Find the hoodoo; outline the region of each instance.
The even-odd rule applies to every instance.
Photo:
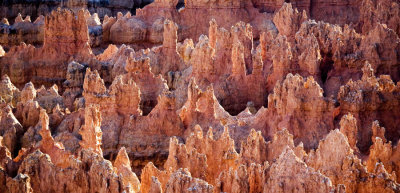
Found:
[[[160,193],[202,192],[207,193],[330,192],[400,192],[400,0],[212,0],[123,0],[69,1],[9,0],[0,4],[0,193],[51,193],[55,192]]]

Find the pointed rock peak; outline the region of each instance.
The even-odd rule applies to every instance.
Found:
[[[160,104],[163,109],[166,110],[176,110],[176,98],[174,93],[167,91],[169,92],[165,92],[158,96],[157,100],[157,104]]]
[[[244,48],[241,42],[239,41],[235,41],[232,46],[233,46],[232,51],[231,59],[232,61],[232,74],[235,76],[245,76],[246,74],[246,67],[244,57]]]
[[[40,92],[46,92],[46,87],[43,85],[41,85],[39,89],[37,90],[38,94]]]
[[[57,105],[52,109],[52,113],[54,114],[58,114],[62,113],[62,111],[59,104],[55,104]]]
[[[101,61],[105,61],[111,59],[118,51],[119,50],[117,46],[113,44],[109,44],[109,45],[103,53],[98,55],[97,58],[98,59]]]
[[[370,148],[370,153],[367,162],[367,170],[370,172],[374,172],[377,162],[382,162],[386,169],[390,172],[392,171],[392,163],[391,159],[393,151],[392,145],[390,140],[388,143],[384,143],[382,139],[380,137],[376,137],[373,141],[374,142],[372,146]]]
[[[132,16],[131,12],[129,10],[125,15],[124,17],[127,18],[131,18]]]
[[[180,153],[178,152],[181,151],[182,146],[185,150],[184,152],[186,152],[186,145],[182,144],[180,144],[178,140],[175,136],[170,138],[169,149],[169,154],[168,158],[173,157],[177,156],[175,155]],[[168,165],[167,163],[164,165]],[[175,157],[174,159],[176,159]],[[167,166],[166,168],[168,168]],[[168,163],[168,160],[167,161]]]
[[[64,147],[62,143],[55,143],[54,139],[51,134],[51,132],[49,126],[49,117],[47,114],[45,109],[41,109],[40,112],[40,120],[41,128],[39,132],[42,138],[41,142],[40,143],[40,150],[44,153],[49,154],[52,159],[52,162],[57,165],[62,167],[66,166],[68,161],[66,158],[69,157],[68,153],[64,152]]]
[[[193,103],[197,101],[197,99],[201,92],[201,90],[196,83],[196,81],[194,77],[190,79],[188,87],[188,101],[192,102]]]
[[[24,22],[31,22],[31,17],[28,15],[27,15],[24,20]]]
[[[1,21],[1,23],[5,24],[6,25],[10,25],[8,19],[7,18],[3,18]]]
[[[210,27],[216,29],[217,29],[218,25],[215,19],[213,17],[209,22]]]
[[[87,68],[86,70],[84,82],[83,86],[84,90],[84,92],[99,94],[105,94],[107,90],[104,83],[103,78],[102,80],[97,70],[93,71],[90,70],[90,68]]]
[[[196,178],[192,178],[191,174],[185,167],[185,169],[180,168],[180,169],[173,173],[168,181],[168,182],[166,186],[166,192],[186,192],[196,190],[197,192],[212,193],[214,188],[211,184],[210,186],[206,181]]]
[[[121,147],[117,155],[116,159],[114,163],[114,167],[118,168],[123,167],[131,168],[130,167],[130,161],[125,147]]]
[[[249,141],[258,140],[266,142],[265,141],[265,140],[261,133],[261,131],[256,131],[255,129],[251,129],[250,133],[247,139],[248,141],[251,140]]]
[[[273,21],[278,30],[281,35],[284,35],[288,37],[294,37],[295,34],[298,30],[303,22],[307,20],[307,16],[305,12],[299,13],[297,9],[293,9],[292,4],[290,3],[284,3],[280,9],[276,12],[273,18]]]
[[[59,95],[58,92],[58,87],[55,83],[53,86],[49,88],[49,90],[50,94]]]
[[[151,177],[153,176],[157,178],[161,184],[162,189],[165,189],[166,184],[170,175],[170,171],[168,171],[169,169],[167,168],[167,171],[161,171],[156,168],[152,162],[148,162],[144,168],[142,169],[141,180],[141,186],[140,188],[141,192],[149,192],[149,191],[151,188],[152,182]]]
[[[103,23],[107,23],[109,21],[110,17],[110,15],[109,17],[106,13],[105,16],[103,18]]]
[[[363,74],[362,76],[362,80],[365,81],[371,78],[375,78],[375,74],[373,68],[372,68],[370,63],[366,62],[362,69]]]
[[[284,128],[279,131],[275,133],[272,139],[268,144],[268,157],[267,161],[271,162],[277,159],[281,154],[286,146],[291,147],[289,148],[293,149],[295,148],[294,144],[293,137],[286,128]]]
[[[242,163],[244,162],[247,166],[253,163],[260,164],[261,164],[267,160],[268,153],[267,144],[265,140],[260,131],[258,131],[258,132],[253,129],[251,129],[250,133],[247,138],[247,140],[242,141],[241,145],[240,154],[240,159],[242,159]]]
[[[340,124],[340,132],[344,134],[347,137],[349,145],[355,150],[358,150],[356,146],[357,142],[357,136],[358,130],[357,121],[355,117],[351,114],[349,113],[345,115],[344,115],[341,120],[339,124]]]
[[[218,24],[217,24],[215,19],[214,18],[210,20],[209,25],[210,25],[209,28],[210,45],[210,47],[214,48],[214,49],[216,48],[217,34],[218,28]]]
[[[330,132],[324,139],[320,141],[317,151],[321,154],[328,153],[327,157],[334,155],[339,159],[344,159],[344,156],[339,156],[341,155],[345,155],[345,156],[349,155],[353,153],[353,150],[351,149],[349,144],[344,134],[337,129],[335,129]],[[321,162],[324,163],[326,162]]]
[[[45,19],[46,18],[42,15],[39,15],[34,22],[34,24],[37,24],[44,25]]]
[[[384,164],[381,162],[377,162],[375,165],[375,167],[373,173],[377,175],[388,176],[389,176],[389,174],[387,170],[385,168]]]
[[[163,47],[165,48],[169,48],[176,49],[176,46],[178,37],[177,33],[178,29],[178,25],[172,21],[168,19],[167,18],[164,22],[163,40]]]
[[[309,190],[320,192],[329,192],[333,189],[332,182],[330,179],[308,166],[300,159],[296,156],[294,152],[290,147],[286,147],[275,163],[272,164],[269,170],[270,177],[267,181],[267,186],[273,190],[280,191],[299,190],[302,192],[306,192]]]
[[[203,137],[203,131],[200,125],[196,124],[194,127],[193,131],[194,129],[194,131],[195,132],[191,133],[199,139],[202,139]]]
[[[133,57],[133,53],[131,53],[131,56],[127,58],[127,60],[125,68],[126,71],[131,73],[144,72],[151,72],[150,62],[150,58],[148,57],[142,57],[137,59]]]
[[[118,20],[123,18],[124,16],[122,12],[118,12],[117,14],[117,18]]]
[[[309,76],[304,84],[304,88],[310,88],[314,87],[318,85],[319,86],[317,82],[315,80],[313,76]]]
[[[119,151],[115,161],[114,164],[116,171],[122,181],[122,186],[130,191],[126,191],[129,192],[139,192],[140,190],[140,182],[135,173],[132,172],[128,155],[127,154],[125,147],[122,147]]]
[[[381,138],[384,143],[388,142],[387,141],[385,137],[385,128],[380,126],[379,121],[375,120],[372,124],[372,141],[375,142],[375,140],[377,137]]]
[[[206,35],[202,34],[199,38],[199,40],[197,44],[196,43],[196,48],[210,47],[209,46],[209,39]]]
[[[345,138],[344,134],[337,129],[330,131],[329,133],[324,140],[326,141],[330,141],[335,142],[333,141],[342,142],[347,142],[346,138]]]
[[[82,139],[79,143],[83,149],[91,149],[96,153],[97,153],[102,156],[102,151],[101,146],[102,142],[102,134],[101,127],[100,129],[102,119],[101,116],[98,105],[90,105],[85,108],[85,123],[81,128],[79,132],[79,133],[82,137]]]
[[[212,85],[208,86],[205,90],[200,89],[195,83],[193,78],[193,83],[192,80],[189,84],[188,91],[188,100],[190,104],[191,105],[195,105],[195,110],[199,112],[205,113],[209,113],[213,115],[214,115],[215,111],[215,104],[219,104],[215,96],[213,87]]]
[[[6,74],[5,73],[2,77],[2,78],[0,82],[0,89],[4,89],[8,91],[6,92],[18,92],[18,93],[20,92],[19,89],[15,87],[15,86],[11,81],[8,75]],[[9,95],[13,95],[15,93],[8,93]]]
[[[47,114],[45,109],[40,109],[40,115],[41,130],[39,132],[42,137],[43,141],[46,141],[53,140],[49,127],[49,118]]]
[[[99,19],[98,13],[94,13],[91,18],[92,18],[92,19],[97,25],[101,25],[100,18]]]
[[[323,95],[323,90],[320,86],[314,79],[314,78],[310,76],[311,77],[304,78],[298,74],[294,75],[290,73],[286,75],[286,77],[282,84],[283,89],[284,88],[288,88],[285,90],[289,90],[286,92],[299,92],[300,94],[301,90],[299,89],[308,89],[310,93],[311,91],[313,94],[313,96],[322,97]],[[279,86],[277,82],[276,88],[281,89],[280,84]],[[275,87],[274,90],[275,92]]]
[[[293,149],[297,157],[301,158],[300,159],[304,160],[304,158],[308,156],[304,149],[304,145],[303,142],[301,142]]]
[[[26,84],[25,85],[22,91],[21,92],[21,100],[24,104],[25,103],[30,100],[34,100],[36,98],[37,92],[32,82],[30,82]]]
[[[170,138],[170,144],[169,142],[170,146],[171,148],[171,145],[178,145],[179,143],[178,139],[174,136]]]
[[[303,161],[299,159],[295,154],[293,150],[293,149],[288,146],[287,145],[279,156],[276,162],[277,163],[283,163],[287,161],[285,160],[294,160],[298,162],[302,162]]]
[[[234,41],[239,40],[248,39],[246,40],[251,40],[253,39],[252,32],[252,26],[249,24],[241,21],[235,24],[235,25],[231,27],[231,32]]]
[[[17,17],[15,19],[15,23],[17,23],[24,22],[24,21],[22,17],[21,13],[18,13]]]
[[[274,134],[273,139],[272,141],[275,142],[288,142],[288,146],[290,143],[290,145],[294,144],[293,139],[293,135],[289,133],[288,129],[286,128],[282,128],[282,129]]]

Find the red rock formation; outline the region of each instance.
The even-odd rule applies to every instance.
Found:
[[[323,174],[327,176],[332,181],[333,185],[344,184],[347,191],[354,192],[353,186],[355,186],[354,182],[357,178],[356,173],[357,167],[361,167],[360,162],[354,155],[353,151],[346,138],[344,134],[340,132],[337,129],[332,131],[321,141],[317,150],[310,152],[307,158],[307,165],[314,168],[319,171]],[[351,162],[355,162],[355,166],[351,166]]]
[[[41,109],[40,114],[40,116],[41,128],[39,132],[42,138],[42,139],[39,146],[40,146],[40,151],[49,155],[53,163],[58,167],[62,168],[66,168],[70,166],[69,163],[69,157],[70,155],[66,152],[64,150],[64,146],[60,143],[56,143],[53,138],[49,129],[49,118],[45,111],[46,110]]]
[[[218,102],[214,95],[213,87],[208,87],[206,91],[201,90],[196,84],[194,79],[191,79],[188,88],[188,98],[186,102],[183,107],[179,111],[179,115],[183,123],[186,128],[193,128],[197,124],[201,126],[205,132],[208,126],[215,128],[221,128],[220,120],[225,119],[230,115],[222,109],[223,108]]]
[[[398,93],[397,88],[388,75],[381,75],[380,77],[376,78],[370,64],[366,64],[363,68],[363,75],[360,81],[350,81],[345,85],[341,87],[338,95],[338,99],[340,103],[340,108],[342,112],[349,112],[354,115],[357,120],[357,126],[360,133],[358,139],[358,146],[361,151],[365,151],[371,142],[372,131],[371,130],[371,123],[376,120],[378,120],[388,128],[393,128],[391,129],[386,129],[387,135],[387,139],[391,141],[397,141],[398,137],[394,129],[398,127],[398,119],[391,119],[397,116],[398,108],[398,101],[396,93]],[[376,111],[380,113],[369,113]],[[390,114],[391,116],[385,116],[385,114]]]
[[[82,137],[82,142],[81,140],[80,144],[83,149],[91,149],[92,151],[101,155],[103,154],[102,150],[101,145],[102,132],[100,128],[102,120],[101,115],[99,111],[99,107],[89,105],[89,106],[85,108],[85,123],[80,130],[79,134],[80,133]]]
[[[143,168],[141,178],[141,186],[140,188],[142,192],[153,192],[151,191],[159,192],[163,192],[164,189],[165,191],[166,185],[169,179],[170,173],[169,171],[161,171],[156,168],[152,162],[150,162]]]
[[[279,158],[279,157],[287,147],[288,147],[293,150],[297,157],[301,158],[302,159],[305,155],[302,145],[303,144],[299,144],[296,148],[294,145],[293,139],[293,135],[290,134],[288,130],[284,128],[284,129],[275,133],[272,139],[267,145],[268,152],[267,155],[267,161],[272,162]],[[255,162],[258,163],[263,163],[261,162]]]
[[[264,192],[272,192],[303,191],[307,191],[328,192],[333,190],[334,188],[330,179],[323,175],[317,172],[312,168],[307,166],[304,162],[299,159],[290,148],[286,148],[269,170],[269,178],[266,182],[266,184],[264,187]]]
[[[294,136],[294,140],[296,144],[303,142],[305,148],[307,149],[316,147],[319,140],[323,138],[333,127],[334,111],[334,102],[330,99],[323,97],[323,91],[316,81],[311,77],[305,79],[298,75],[288,74],[283,82],[278,82],[274,89],[274,93],[268,96],[268,108],[269,112],[275,119],[269,121],[270,128],[269,132],[274,133],[274,129],[281,127],[287,128]],[[302,130],[302,128],[307,128],[306,130]]]
[[[294,37],[295,33],[299,30],[301,24],[306,20],[307,20],[307,16],[305,11],[299,13],[297,9],[293,9],[291,4],[286,3],[285,2],[276,14],[275,14],[273,19],[274,23],[280,34],[285,36],[290,39]]]
[[[263,163],[267,161],[267,157],[269,154],[269,149],[272,150],[276,149],[274,148],[269,148],[268,150],[268,146],[264,138],[261,133],[262,132],[257,132],[253,129],[252,129],[246,141],[242,141],[241,145],[240,154],[241,163],[242,163],[248,166],[252,163]]]
[[[62,85],[66,88],[63,94],[64,102],[66,107],[72,110],[76,110],[78,109],[74,104],[77,99],[78,98],[82,96],[83,89],[82,87],[84,80],[85,70],[85,66],[76,62],[72,62],[68,64],[68,67],[66,77],[66,81]]]
[[[44,34],[44,16],[40,15],[33,23],[28,15],[23,19],[21,14],[17,14],[19,15],[15,19],[15,21],[11,26],[6,18],[3,19],[1,27],[2,31],[0,38],[0,43],[6,48],[16,45],[18,45],[22,42],[33,44],[43,44]]]
[[[0,132],[2,137],[2,142],[7,149],[11,152],[13,152],[17,149],[15,149],[17,142],[17,138],[20,134],[24,132],[23,128],[12,112],[12,110],[10,106],[2,104],[1,106],[0,117],[0,124],[4,126],[0,128]]]
[[[340,122],[340,132],[344,134],[346,136],[350,146],[353,150],[357,151],[358,149],[356,145],[357,145],[357,136],[358,132],[357,121],[353,116],[353,115],[349,113],[349,114],[343,116]]]
[[[73,56],[84,56],[92,53],[91,52],[90,47],[88,43],[89,42],[88,29],[83,10],[78,11],[78,14],[76,15],[72,12],[64,10],[56,10],[58,11],[53,11],[51,15],[46,18],[45,27],[45,37],[43,45],[43,49],[44,53],[50,56],[56,56],[55,59],[66,58]],[[58,53],[62,55],[56,55],[53,53]],[[62,25],[58,25],[61,23]]]
[[[361,1],[360,14],[360,22],[362,25],[362,32],[367,33],[373,29],[378,23],[385,24],[390,28],[394,30],[395,33],[400,34],[400,27],[398,22],[397,22],[400,17],[399,12],[399,2],[394,1],[382,0],[374,0],[376,1],[368,0]]]
[[[122,181],[124,188],[128,189],[130,188],[135,192],[139,192],[140,188],[140,183],[135,173],[133,173],[131,169],[130,164],[129,158],[126,152],[126,151],[125,147],[121,148],[116,158],[114,164],[115,169],[116,167],[116,172],[120,177]]]
[[[249,188],[247,171],[245,166],[241,165],[236,171],[233,171],[231,167],[228,171],[221,172],[221,173],[218,179],[217,185],[216,187],[218,192],[247,192]]]
[[[20,85],[29,82],[29,80],[40,85],[42,84],[57,83],[61,85],[67,71],[67,65],[64,65],[73,58],[79,61],[89,61],[92,56],[92,52],[89,45],[89,38],[88,29],[83,10],[79,11],[77,15],[70,11],[66,10],[59,10],[51,12],[53,13],[46,17],[44,25],[44,37],[43,46],[40,48],[35,48],[32,46],[23,44],[17,47],[12,47],[10,51],[3,57],[1,63],[5,65],[2,68],[2,73],[10,75],[10,79],[16,84]],[[23,57],[23,60],[15,60],[19,57]]]
[[[176,193],[181,192],[185,193],[194,191],[198,192],[211,193],[213,192],[213,186],[202,180],[195,178],[191,177],[191,176],[190,172],[181,169],[176,172],[172,174],[166,186],[166,192]]]
[[[68,1],[65,5],[74,11],[60,9],[32,23],[24,13],[17,17],[12,25],[5,19],[0,25],[0,44],[0,66],[2,79],[0,85],[0,192],[286,192],[400,192],[399,103],[400,83],[399,67],[398,4],[397,0],[331,1],[259,1],[196,1],[158,0],[133,14],[123,11],[123,7],[133,7],[133,1],[112,1],[108,6],[98,2]],[[123,12],[102,18],[115,5]],[[80,10],[81,5],[91,10]],[[31,45],[19,42],[27,40]],[[307,18],[323,20],[318,22]]]
[[[1,91],[0,95],[4,102],[13,106],[14,108],[17,104],[18,100],[20,100],[20,94],[21,96],[20,90],[15,87],[8,76],[6,75],[4,75],[0,83],[0,91]]]
[[[19,169],[19,173],[25,173],[30,177],[33,191],[47,192],[60,190],[62,186],[62,190],[67,192],[72,191],[84,192],[91,191],[96,191],[119,192],[119,190],[128,191],[134,191],[129,187],[122,187],[123,182],[113,170],[113,167],[109,161],[103,159],[103,158],[92,152],[88,152],[84,150],[81,155],[81,161],[72,159],[70,162],[71,167],[67,170],[64,170],[54,165],[47,155],[37,151],[29,155],[22,164]],[[48,172],[38,172],[46,170]]]

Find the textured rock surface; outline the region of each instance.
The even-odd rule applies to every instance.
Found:
[[[400,60],[399,17],[400,9],[398,0],[279,1],[267,0],[199,1],[157,0],[146,6],[150,2],[138,0],[69,1],[7,1],[0,5],[0,17],[7,16],[0,24],[0,192],[221,192],[400,192]]]

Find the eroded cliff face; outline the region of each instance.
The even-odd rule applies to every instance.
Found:
[[[400,98],[400,45],[398,21],[399,1],[289,1],[194,1],[158,0],[133,14],[129,12],[104,16],[107,11],[100,2],[67,1],[64,6],[71,9],[56,9],[33,22],[26,16],[18,15],[11,26],[7,19],[2,20],[0,42],[0,192],[275,192],[400,192],[400,166],[399,134]],[[105,7],[133,8],[136,1],[110,1]]]
[[[86,9],[85,16],[89,27],[90,43],[92,47],[96,47],[99,52],[110,43],[117,44],[129,44],[136,48],[150,47],[163,44],[163,25],[165,20],[171,20],[178,24],[178,36],[180,41],[187,38],[196,39],[202,34],[206,34],[208,30],[207,23],[214,18],[220,26],[228,29],[240,21],[251,24],[254,29],[254,36],[257,40],[264,31],[274,29],[277,22],[272,20],[276,15],[282,19],[281,7],[289,3],[301,13],[300,17],[291,17],[285,30],[290,30],[292,22],[296,28],[301,24],[305,16],[316,20],[339,25],[343,27],[348,24],[355,28],[358,32],[366,33],[375,27],[377,23],[386,24],[398,34],[400,29],[398,24],[399,14],[399,2],[392,0],[341,0],[337,1],[327,0],[254,0],[250,1],[240,0],[230,2],[220,1],[187,1],[165,0],[156,1],[146,0],[102,0],[96,1],[78,0],[72,0],[64,1],[56,0],[52,1],[8,1],[0,6],[1,11],[0,18],[5,18],[0,26],[1,31],[0,42],[8,47],[18,45],[22,42],[38,45],[42,44],[44,39],[44,16],[59,8],[68,8],[77,14],[81,8]],[[195,18],[204,18],[199,20]]]

